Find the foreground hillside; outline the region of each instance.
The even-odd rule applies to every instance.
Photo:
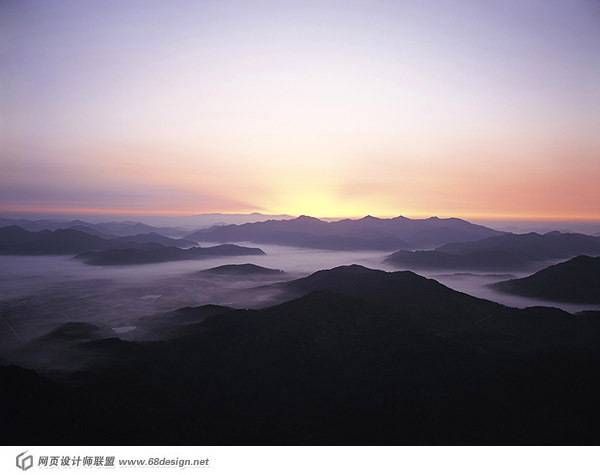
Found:
[[[189,308],[163,316],[164,341],[154,342],[125,342],[114,337],[96,338],[102,329],[78,326],[63,328],[40,340],[53,349],[54,361],[70,359],[82,367],[57,379],[8,365],[0,370],[1,431],[3,440],[67,442],[163,442],[198,444],[245,443],[445,444],[452,443],[598,443],[600,384],[596,375],[600,369],[600,321],[592,316],[577,317],[552,308],[512,309],[454,291],[411,272],[388,273],[349,265],[272,287],[289,301],[261,310],[237,310],[215,306]],[[61,356],[56,353],[56,342],[68,341],[68,351]]]

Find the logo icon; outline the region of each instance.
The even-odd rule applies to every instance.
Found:
[[[26,471],[32,467],[33,465],[33,456],[31,455],[24,456],[29,451],[25,451],[17,455],[16,460],[16,466],[21,469],[21,470]]]

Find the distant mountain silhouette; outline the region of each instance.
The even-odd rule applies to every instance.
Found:
[[[225,276],[280,276],[285,273],[281,270],[267,268],[252,264],[246,263],[248,264],[236,264],[224,265],[200,271],[199,274],[207,274]]]
[[[52,230],[63,229],[67,229],[80,231],[88,234],[106,239],[111,239],[115,237],[114,235],[108,234],[97,229],[90,225],[84,224],[77,224],[73,225],[69,225],[68,227],[61,228],[59,227]],[[28,227],[20,226],[24,229],[31,231],[39,231],[36,229],[28,229]]]
[[[252,223],[272,219],[289,219],[293,216],[285,215],[271,215],[259,213],[209,213],[187,216],[159,216],[132,218],[122,221],[94,222],[78,219],[69,220],[65,219],[50,219],[0,218],[0,227],[15,225],[30,231],[65,229],[76,229],[92,234],[97,233],[103,237],[118,236],[125,236],[155,232],[170,237],[180,237],[193,231],[218,225]]]
[[[357,220],[347,219],[329,222],[306,216],[288,220],[275,220],[237,225],[218,226],[192,233],[187,239],[210,242],[236,242],[247,241],[251,242],[337,250],[385,250],[420,247],[429,247],[455,241],[469,241],[502,234],[497,231],[456,218],[442,219],[437,218],[415,219],[400,217],[389,219],[382,219],[369,216]]]
[[[445,244],[433,251],[399,251],[389,256],[385,261],[395,265],[415,269],[489,270],[510,270],[521,269],[546,260],[568,258],[580,254],[600,255],[600,238],[581,234],[571,233],[550,232],[545,234],[532,233],[524,234],[507,234],[470,242]]]
[[[183,235],[183,231],[181,229],[174,227],[157,227],[138,222],[128,221],[111,221],[113,222],[108,222],[92,224],[91,226],[100,231],[109,234],[117,236],[126,236],[143,234],[154,233],[169,237],[174,236],[179,237]]]
[[[90,251],[77,255],[76,258],[90,265],[123,265],[156,263],[174,261],[203,259],[212,257],[229,256],[260,255],[266,254],[260,249],[227,244],[210,247],[195,247],[184,249],[154,245],[150,248],[143,249],[135,248],[126,248],[112,249],[100,251]]]
[[[43,220],[35,220],[20,218],[6,218],[0,217],[0,227],[17,226],[28,231],[36,231],[63,229],[67,229],[75,227],[88,227],[93,228],[93,224],[80,220],[74,220],[66,221],[42,219]]]
[[[600,382],[597,377],[600,366],[600,319],[573,315],[556,309],[539,307],[517,310],[459,293],[410,272],[387,273],[352,265],[319,272],[274,288],[300,296],[263,310],[234,310],[216,306],[188,308],[153,319],[152,331],[168,330],[168,339],[157,342],[127,342],[111,338],[77,344],[73,359],[90,361],[90,367],[52,380],[13,366],[0,368],[0,409],[3,413],[1,437],[19,444],[38,440],[85,443],[240,443],[351,444],[598,443]],[[77,415],[85,414],[85,425]]]
[[[505,292],[532,297],[536,297],[550,300],[567,302],[600,304],[600,257],[579,256],[564,262],[548,267],[525,278],[508,280],[492,284],[492,287]]]
[[[475,251],[508,251],[538,260],[566,257],[580,249],[584,252],[600,252],[600,239],[588,235],[576,233],[563,233],[554,231],[543,234],[534,233],[520,234],[509,234],[467,243],[450,243],[440,247],[438,251],[456,254],[462,254]]]
[[[51,220],[47,219],[39,220],[34,220],[19,218],[0,218],[0,227],[13,226],[18,226],[26,230],[35,232],[45,230],[74,229],[102,237],[126,236],[153,233],[161,234],[165,236],[180,236],[185,233],[180,229],[175,227],[157,227],[138,222],[130,221],[117,221],[98,223],[93,223],[80,220]]]
[[[110,240],[75,230],[67,229],[52,231],[48,231],[30,232],[16,226],[10,226],[8,227],[0,228],[0,254],[28,254],[33,255],[56,254],[73,254],[92,249],[105,249],[111,246]]]
[[[119,238],[107,238],[74,229],[58,229],[54,231],[46,231],[31,232],[16,226],[0,227],[0,254],[27,255],[72,255],[87,251],[123,248],[151,248],[155,245],[188,247],[195,244],[185,240],[167,238],[158,234],[152,233]]]
[[[188,233],[200,229],[206,229],[215,226],[234,224],[238,224],[251,223],[276,219],[290,219],[294,217],[284,214],[276,215],[266,214],[255,212],[253,213],[208,213],[189,216],[165,217],[154,217],[151,222],[158,222],[171,223],[176,226],[188,229]]]

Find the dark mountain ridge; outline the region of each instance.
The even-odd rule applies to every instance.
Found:
[[[185,232],[179,228],[166,226],[153,226],[143,223],[135,221],[115,221],[95,223],[84,221],[79,219],[71,220],[56,220],[46,219],[36,220],[20,218],[6,218],[0,217],[0,227],[13,226],[18,226],[29,231],[39,231],[48,230],[52,231],[60,229],[77,229],[92,234],[97,234],[105,237],[124,236],[151,233],[157,233],[166,236],[182,236]]]
[[[278,269],[273,269],[260,266],[253,264],[245,263],[247,264],[229,264],[203,270],[198,272],[200,274],[207,274],[221,276],[282,276],[285,272]]]
[[[302,296],[262,310],[235,310],[214,306],[184,309],[164,317],[185,332],[170,331],[168,341],[143,343],[121,342],[114,338],[79,344],[78,351],[95,354],[94,367],[54,381],[14,367],[0,368],[0,403],[4,433],[14,441],[128,441],[190,443],[400,444],[597,442],[600,413],[596,407],[600,389],[596,375],[600,365],[598,319],[579,318],[556,309],[540,308],[516,310],[465,295],[409,272],[386,273],[354,265],[319,272],[287,284],[287,289]]]
[[[188,247],[195,244],[185,240],[167,238],[158,234],[152,233],[119,238],[107,238],[74,229],[59,229],[52,231],[47,230],[34,232],[26,230],[17,226],[0,227],[0,254],[25,255],[70,255],[93,250],[104,250],[122,248],[135,248],[140,249],[151,248],[155,245]]]
[[[553,258],[560,258],[570,254],[576,249],[582,249],[600,253],[600,239],[593,236],[577,233],[564,233],[556,231],[540,234],[535,232],[523,234],[507,234],[468,243],[450,243],[439,247],[437,251],[455,254],[462,254],[475,251],[503,251],[507,250],[518,255],[538,260]]]
[[[298,295],[295,299],[260,310],[234,310],[216,306],[182,309],[166,316],[156,329],[185,327],[185,332],[169,331],[169,340],[157,342],[125,342],[112,338],[78,344],[78,351],[96,356],[91,367],[53,381],[16,367],[0,368],[0,406],[4,438],[14,443],[49,439],[55,442],[124,442],[317,444],[597,443],[600,412],[596,406],[600,391],[598,380],[600,320],[590,317],[580,318],[553,308],[513,309],[462,294],[410,272],[385,272],[347,265],[286,283],[281,289]]]
[[[543,269],[525,278],[508,280],[492,284],[491,287],[508,293],[557,301],[579,303],[600,304],[600,257],[579,256],[567,261]]]
[[[411,219],[403,217],[384,219],[367,216],[361,219],[347,219],[329,222],[306,216],[301,216],[295,219],[283,220],[275,220],[237,225],[217,226],[190,234],[187,239],[210,242],[250,242],[336,250],[385,250],[420,247],[428,247],[454,241],[469,241],[502,234],[503,233],[456,218],[441,219],[436,217],[424,219]]]
[[[124,248],[95,251],[91,251],[80,254],[74,257],[90,265],[122,265],[145,264],[184,260],[190,260],[203,259],[212,257],[231,256],[262,255],[266,254],[260,249],[229,244],[207,247],[195,247],[184,249],[154,245],[150,248],[141,249],[139,248]]]
[[[59,254],[73,254],[92,249],[105,249],[110,247],[114,244],[109,240],[80,231],[71,229],[61,229],[53,231],[48,231],[30,232],[16,226],[11,226],[0,228],[0,254],[30,255]]]
[[[561,233],[556,231],[543,234],[534,233],[522,234],[506,234],[476,241],[460,243],[448,243],[432,251],[399,251],[389,256],[385,261],[395,265],[416,269],[490,270],[498,270],[503,271],[527,268],[540,262],[555,259],[568,258],[581,254],[600,255],[600,238],[583,234],[571,233]]]

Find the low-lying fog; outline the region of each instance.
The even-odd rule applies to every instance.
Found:
[[[268,255],[215,258],[200,260],[129,266],[91,267],[67,256],[0,256],[0,346],[6,348],[15,343],[24,342],[47,332],[66,321],[84,321],[102,323],[124,334],[142,316],[173,310],[180,307],[212,303],[237,307],[257,307],[266,306],[273,302],[274,292],[261,286],[274,282],[273,278],[253,278],[243,279],[198,275],[198,271],[225,264],[252,263],[266,267],[284,270],[287,274],[282,278],[276,276],[277,281],[297,278],[319,270],[352,263],[388,270],[398,270],[382,263],[387,252],[346,252],[303,249],[271,245],[260,245]],[[454,289],[516,307],[539,305],[550,305],[574,312],[596,308],[589,305],[573,305],[512,296],[495,291],[485,286],[493,282],[521,276],[526,274],[487,274],[438,272],[419,272]]]

